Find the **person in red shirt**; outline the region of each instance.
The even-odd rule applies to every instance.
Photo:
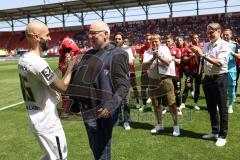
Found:
[[[144,110],[146,107],[147,102],[148,98],[147,93],[148,84],[149,80],[147,72],[147,68],[144,68],[144,66],[142,66],[141,71],[141,94],[143,106],[140,109],[139,107],[139,111],[144,111]],[[139,61],[142,65],[144,52],[148,50],[151,46],[151,34],[147,33],[145,37],[146,38],[145,41],[146,41],[144,45],[145,46],[143,46],[138,50],[139,56]],[[149,100],[151,100],[150,98]]]
[[[181,87],[180,70],[181,54],[181,53],[180,49],[175,46],[173,38],[171,35],[168,35],[166,39],[166,44],[169,49],[172,56],[174,63],[175,61],[175,65],[176,71],[175,69],[176,75],[175,77],[172,77],[172,79],[174,87],[176,99],[176,104],[178,108],[178,115],[182,115],[182,113],[180,109],[181,101],[182,101],[181,92]]]
[[[180,49],[181,53],[180,73],[181,78],[182,77],[184,72],[185,78],[186,76],[185,83],[185,87],[182,96],[182,103],[180,107],[181,109],[184,108],[185,108],[185,103],[187,99],[189,90],[191,91],[193,98],[194,96],[193,87],[192,82],[193,84],[193,79],[192,74],[198,72],[198,68],[196,62],[195,55],[190,49],[187,44],[182,37],[179,37],[177,40],[177,47]],[[196,107],[197,111],[198,110],[200,109]]]
[[[63,77],[66,72],[67,68],[67,63],[71,58],[72,57],[77,55],[80,54],[80,50],[76,43],[70,38],[66,36],[60,45],[58,50],[59,54],[59,58],[58,67],[62,73],[62,75]],[[63,110],[60,116],[62,118],[68,118],[69,116],[69,112],[70,106],[74,105],[74,100],[71,99],[67,96],[62,95],[62,106]]]
[[[202,79],[203,65],[203,60],[199,57],[195,55],[196,56],[192,59],[193,63],[192,77],[194,81],[194,87],[195,85],[194,91],[195,89],[194,96],[194,102],[193,106],[196,110],[200,110],[200,109],[197,104],[199,98],[200,92],[200,88]],[[191,36],[190,45],[192,46],[196,46],[202,49],[203,49],[203,44],[202,46],[199,42],[199,35],[197,34],[192,34]]]
[[[143,59],[144,52],[148,50],[151,46],[151,34],[149,33],[148,32],[145,36],[145,44],[138,50],[139,56],[139,61],[142,65]]]
[[[237,93],[237,87],[238,89],[237,85],[238,87],[238,81],[240,73],[240,59],[237,59],[236,63],[237,71],[236,85],[235,90],[236,96],[240,96],[240,94]],[[238,48],[240,48],[240,37],[239,35],[236,39],[237,45],[238,43]],[[238,51],[239,53],[240,51],[240,50]]]

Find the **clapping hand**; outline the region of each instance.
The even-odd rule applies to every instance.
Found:
[[[154,59],[155,59],[159,58],[158,51],[158,49],[157,48],[153,48],[153,55]]]
[[[190,47],[191,51],[197,55],[198,56],[202,57],[204,55],[202,51],[199,47],[193,45],[193,46]]]

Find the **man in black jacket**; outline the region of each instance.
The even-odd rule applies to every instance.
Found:
[[[102,21],[98,21],[90,25],[89,34],[89,38],[93,49],[88,51],[82,58],[80,62],[73,80],[73,85],[69,89],[69,94],[75,95],[80,105],[89,140],[89,143],[94,155],[95,159],[107,160],[111,159],[111,140],[113,127],[118,117],[118,108],[123,98],[127,96],[129,90],[128,61],[128,54],[120,48],[117,48],[109,43],[110,34],[110,30],[107,24]]]

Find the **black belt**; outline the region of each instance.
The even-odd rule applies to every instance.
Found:
[[[229,73],[224,73],[220,74],[210,75],[205,75],[206,78],[214,79],[220,77],[227,75]]]
[[[168,79],[170,78],[171,80],[173,76],[170,76],[168,75],[160,78],[161,80]]]

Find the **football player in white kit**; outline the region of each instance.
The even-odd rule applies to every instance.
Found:
[[[40,145],[44,152],[44,154],[41,158],[41,160],[67,160],[67,145],[65,135],[57,112],[56,105],[56,94],[55,90],[62,92],[66,91],[70,81],[72,69],[74,65],[75,59],[69,62],[67,71],[65,75],[62,80],[58,79],[48,64],[41,56],[42,52],[47,49],[47,42],[51,40],[49,33],[48,27],[44,24],[38,21],[33,21],[28,24],[25,32],[29,45],[29,52],[26,53],[20,58],[18,67],[21,86],[23,96],[26,107],[28,114],[29,123],[33,133],[37,138]]]

